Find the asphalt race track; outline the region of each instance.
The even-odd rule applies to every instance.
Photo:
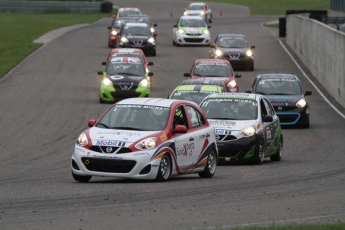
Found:
[[[209,3],[214,15],[211,31],[213,40],[218,33],[243,33],[255,48],[255,71],[236,71],[243,76],[238,80],[241,92],[249,89],[253,80],[258,73],[281,72],[298,74],[305,90],[312,90],[314,95],[307,97],[311,108],[311,129],[284,129],[284,153],[282,162],[272,162],[268,159],[261,165],[220,165],[213,179],[203,179],[196,175],[176,177],[165,183],[161,183],[105,178],[94,178],[88,183],[78,183],[73,180],[70,167],[70,159],[77,137],[87,126],[88,119],[97,119],[109,105],[99,104],[99,78],[96,72],[103,69],[101,62],[105,60],[110,50],[107,46],[107,27],[112,20],[109,16],[93,24],[69,32],[59,37],[30,56],[0,82],[0,229],[55,229],[214,229],[256,225],[345,222],[345,142],[345,119],[335,112],[306,78],[287,53],[274,35],[278,30],[267,29],[260,25],[264,22],[278,20],[278,16],[251,16],[248,8],[233,5]],[[155,63],[151,68],[154,73],[153,97],[165,97],[184,79],[183,73],[188,72],[195,59],[209,57],[209,47],[173,47],[172,42],[172,28],[188,2],[171,0],[117,0],[115,5],[138,7],[153,18],[157,25],[157,56],[148,58]]]

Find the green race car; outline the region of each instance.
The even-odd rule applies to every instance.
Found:
[[[172,99],[186,100],[194,102],[198,105],[204,98],[210,94],[215,93],[221,93],[225,91],[222,87],[215,85],[180,85],[175,88],[171,94],[169,98]]]
[[[151,72],[146,73],[144,64],[138,58],[130,57],[116,57],[109,60],[105,67],[104,71],[99,71],[98,74],[102,76],[100,86],[100,103],[107,103],[105,102],[113,103],[120,100],[127,98],[140,97],[151,97],[151,89],[150,78],[154,74]]]

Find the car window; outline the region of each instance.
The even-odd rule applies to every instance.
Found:
[[[146,72],[144,67],[142,63],[140,62],[133,63],[125,62],[120,63],[116,62],[113,62],[109,61],[107,66],[106,69],[106,73],[110,75],[121,74],[126,74],[140,76],[144,76]]]
[[[183,125],[187,127],[187,129],[189,128],[188,123],[188,122],[185,111],[184,110],[183,106],[179,106],[175,111],[173,123],[174,128],[177,125]]]
[[[189,5],[187,9],[190,10],[204,10],[204,5],[200,4],[191,4],[193,5]]]
[[[267,78],[269,79],[262,79],[258,81],[255,90],[256,93],[259,93],[265,95],[298,95],[302,94],[302,90],[300,84],[297,80],[291,79],[271,78]]]
[[[264,103],[265,103],[265,107],[268,115],[273,116],[274,116],[275,112],[270,102],[265,99],[263,99]]]
[[[248,48],[249,46],[249,45],[246,39],[242,38],[226,37],[224,37],[219,39],[217,45],[218,47],[227,48]]]
[[[113,53],[111,57],[133,57],[137,58],[141,60],[141,62],[145,64],[145,59],[143,55],[141,54],[143,53],[123,53],[119,52],[121,53]]]
[[[263,99],[261,99],[260,102],[261,111],[261,115],[262,117],[268,115],[269,115],[265,104]]]
[[[205,125],[205,122],[201,114],[196,109],[191,106],[186,106],[187,110],[188,113],[191,120],[191,123],[193,128],[198,127]]]
[[[122,34],[131,35],[147,35],[147,36],[151,35],[150,29],[148,28],[146,24],[144,25],[146,26],[128,26],[126,25],[124,26]]]
[[[218,77],[228,77],[233,75],[232,71],[229,65],[221,63],[213,64],[202,64],[202,63],[196,65],[193,72],[193,75],[200,76],[204,76],[213,77],[211,76]]]
[[[180,21],[180,26],[183,27],[206,27],[206,24],[204,20],[203,21],[201,17],[200,19],[198,18],[182,18]]]

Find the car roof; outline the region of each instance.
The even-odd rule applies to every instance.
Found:
[[[199,79],[189,79],[185,80],[180,84],[183,85],[215,85],[219,86],[226,87],[224,82],[225,81],[216,79],[208,78],[203,78]]]
[[[139,53],[144,54],[142,50],[141,49],[133,48],[115,48],[117,49],[112,49],[111,53],[113,54],[114,53]]]
[[[239,37],[247,39],[247,37],[245,35],[241,34],[219,34],[218,37]]]
[[[268,73],[264,74],[261,74],[257,76],[257,78],[264,79],[271,79],[275,78],[276,79],[280,78],[281,79],[285,79],[298,80],[298,77],[297,76],[293,74],[277,73]]]
[[[127,7],[123,7],[125,8],[119,8],[118,12],[119,11],[140,11],[139,8]]]
[[[201,16],[194,16],[184,15],[179,18],[181,19],[198,19],[203,20],[205,19]]]
[[[256,100],[260,97],[262,97],[262,95],[249,93],[239,93],[225,92],[223,93],[214,93],[207,96],[206,98],[211,99],[209,98],[213,99],[222,98],[241,99]]]
[[[145,23],[137,22],[127,22],[126,21],[125,26],[130,26],[128,27],[134,26],[132,27],[138,26],[143,27],[147,27],[149,26]]]
[[[131,57],[112,57],[110,60],[111,63],[141,63],[141,60],[139,58]]]
[[[117,104],[126,104],[141,105],[154,106],[171,107],[174,103],[178,102],[182,102],[186,103],[186,101],[182,100],[171,99],[161,98],[130,98],[119,101]],[[197,105],[195,104],[197,103],[190,102],[188,102],[188,103]]]
[[[190,5],[204,5],[206,3],[200,2],[193,2],[195,3],[190,3]]]
[[[197,93],[198,92],[222,92],[222,88],[216,85],[205,85],[191,84],[189,85],[181,85],[176,87],[174,91],[189,91]]]
[[[215,64],[220,63],[230,65],[230,62],[228,60],[222,59],[198,59],[194,62],[197,64],[204,64],[208,63],[211,64]]]

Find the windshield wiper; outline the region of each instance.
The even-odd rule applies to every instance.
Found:
[[[111,129],[115,129],[130,130],[135,130],[142,131],[145,129],[142,129],[134,127],[128,127],[122,126],[124,127],[111,127]]]
[[[100,125],[106,128],[109,128],[109,126],[103,123],[97,123],[97,128],[99,124]]]

